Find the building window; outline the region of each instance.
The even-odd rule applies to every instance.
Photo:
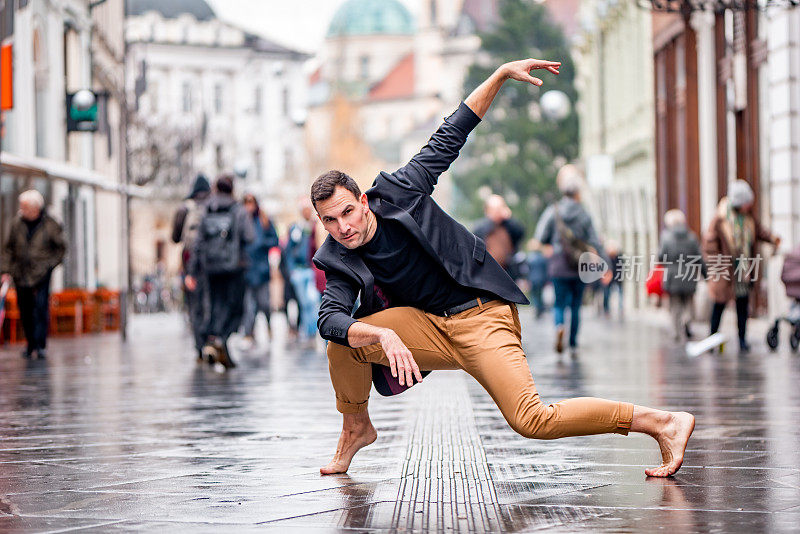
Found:
[[[221,114],[223,111],[223,88],[221,84],[217,83],[214,87],[214,109],[216,114]]]
[[[285,178],[288,178],[293,170],[292,154],[289,148],[285,148],[284,151],[284,174]]]
[[[188,81],[183,83],[182,92],[182,102],[183,112],[188,113],[192,112],[192,90],[191,85]]]
[[[223,172],[224,163],[223,158],[223,149],[222,145],[218,144],[215,147],[215,160],[218,173],[219,172]]]
[[[282,112],[285,117],[289,116],[290,100],[288,87],[284,87],[282,93]]]
[[[159,86],[157,81],[153,80],[150,83],[148,90],[148,94],[150,109],[151,113],[158,113]]]
[[[253,164],[256,182],[261,182],[263,179],[262,151],[260,149],[256,149],[253,153]]]
[[[369,79],[369,56],[364,55],[359,58],[359,74],[361,79]]]
[[[262,114],[262,88],[260,85],[256,85],[254,91],[254,112],[257,116]]]

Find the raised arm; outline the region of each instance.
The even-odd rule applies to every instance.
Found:
[[[536,69],[545,69],[558,76],[561,63],[557,62],[534,59],[526,59],[503,64],[469,95],[464,102],[481,120],[505,81],[509,79],[530,83],[540,87],[544,82],[539,78],[532,76],[530,72]]]
[[[465,143],[468,135],[477,125],[488,109],[496,95],[506,80],[511,79],[526,82],[538,86],[542,85],[543,81],[530,75],[530,71],[536,69],[545,69],[555,74],[559,73],[560,62],[527,59],[504,64],[471,93],[460,107],[447,118],[417,155],[407,164],[391,174],[381,173],[376,181],[377,186],[384,180],[406,189],[413,189],[428,195],[432,193],[440,174],[448,169]]]

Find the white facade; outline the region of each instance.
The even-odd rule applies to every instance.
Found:
[[[787,252],[800,245],[800,9],[769,9],[763,19],[764,37],[768,47],[768,57],[762,87],[762,116],[767,120],[764,129],[767,142],[765,159],[769,203],[771,219],[771,230],[782,237],[781,252]],[[768,273],[770,315],[785,314],[788,305],[784,289],[779,279],[782,261],[771,261]]]
[[[145,65],[144,93],[140,96],[137,119],[148,124],[182,130],[191,140],[190,158],[187,165],[177,170],[185,175],[169,178],[179,194],[185,195],[195,174],[202,172],[212,179],[217,174],[241,169],[247,171],[245,183],[236,186],[250,190],[262,197],[268,210],[279,210],[301,192],[296,186],[295,174],[301,171],[303,163],[302,124],[305,119],[307,81],[302,71],[304,55],[260,39],[217,19],[199,21],[189,14],[167,19],[153,10],[140,16],[128,16],[125,35],[130,48],[127,60],[129,91],[134,92],[133,84]]]
[[[303,132],[307,103],[307,79],[302,69],[307,56],[257,37],[215,18],[199,20],[187,12],[168,18],[155,10],[127,16],[125,33],[129,48],[126,65],[129,100],[139,103],[130,128],[131,151],[135,152],[151,142],[159,149],[160,165],[138,165],[143,161],[134,156],[131,163],[131,179],[151,189],[159,202],[135,202],[132,226],[132,267],[137,277],[155,271],[157,263],[163,262],[167,273],[176,273],[180,266],[179,257],[170,239],[172,216],[198,173],[204,173],[211,181],[222,172],[247,173],[235,186],[238,194],[248,190],[256,195],[263,209],[278,219],[294,212],[297,197],[306,193],[306,159]]]

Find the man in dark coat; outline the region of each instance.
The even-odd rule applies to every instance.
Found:
[[[13,279],[16,290],[20,315],[28,347],[23,352],[23,357],[30,360],[34,355],[43,360],[46,356],[46,340],[49,323],[49,301],[51,273],[55,267],[61,263],[66,252],[66,246],[62,226],[46,213],[42,195],[37,190],[28,190],[19,196],[19,215],[12,224],[8,237],[5,243],[0,270],[4,282]]]
[[[343,429],[334,459],[320,471],[324,474],[345,472],[357,450],[375,441],[377,433],[366,411],[371,384],[384,394],[398,393],[422,378],[422,372],[438,369],[465,369],[488,391],[513,429],[527,437],[545,439],[610,432],[644,431],[658,440],[663,456],[663,465],[646,473],[656,476],[669,476],[680,468],[686,444],[695,424],[693,415],[683,412],[668,412],[598,398],[577,398],[546,405],[540,401],[521,343],[521,329],[516,305],[528,302],[517,286],[496,261],[487,255],[484,242],[444,212],[430,197],[439,177],[456,158],[470,131],[476,127],[504,82],[510,79],[541,85],[542,81],[529,75],[532,69],[545,69],[557,75],[560,63],[530,59],[504,64],[468,96],[409,163],[393,173],[381,172],[368,192],[362,194],[354,180],[340,171],[328,171],[312,184],[311,200],[329,236],[313,259],[328,277],[319,312],[319,331],[328,343],[329,367],[338,410],[343,414]],[[360,306],[354,311],[360,293]]]

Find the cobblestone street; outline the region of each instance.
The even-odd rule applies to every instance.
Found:
[[[800,524],[800,392],[800,361],[783,341],[779,353],[767,353],[762,330],[752,329],[753,354],[738,356],[735,348],[690,359],[670,341],[666,318],[648,312],[623,322],[598,318],[587,311],[578,359],[553,354],[550,316],[534,322],[529,308],[522,308],[525,345],[541,397],[547,402],[574,396],[597,396],[694,413],[698,421],[681,471],[673,479],[646,479],[643,469],[661,462],[654,440],[637,434],[569,438],[551,442],[527,440],[510,430],[487,394],[463,372],[436,372],[413,390],[388,400],[372,393],[371,415],[379,434],[378,441],[357,455],[348,475],[321,477],[317,471],[333,454],[341,424],[322,351],[293,349],[280,323],[269,348],[238,354],[239,368],[224,374],[196,362],[179,315],[136,316],[130,342],[124,346],[115,335],[52,340],[47,361],[24,361],[17,347],[0,347],[0,532],[127,532],[136,531],[205,532],[291,531],[425,532],[520,532],[541,529],[559,531],[790,532]]]

